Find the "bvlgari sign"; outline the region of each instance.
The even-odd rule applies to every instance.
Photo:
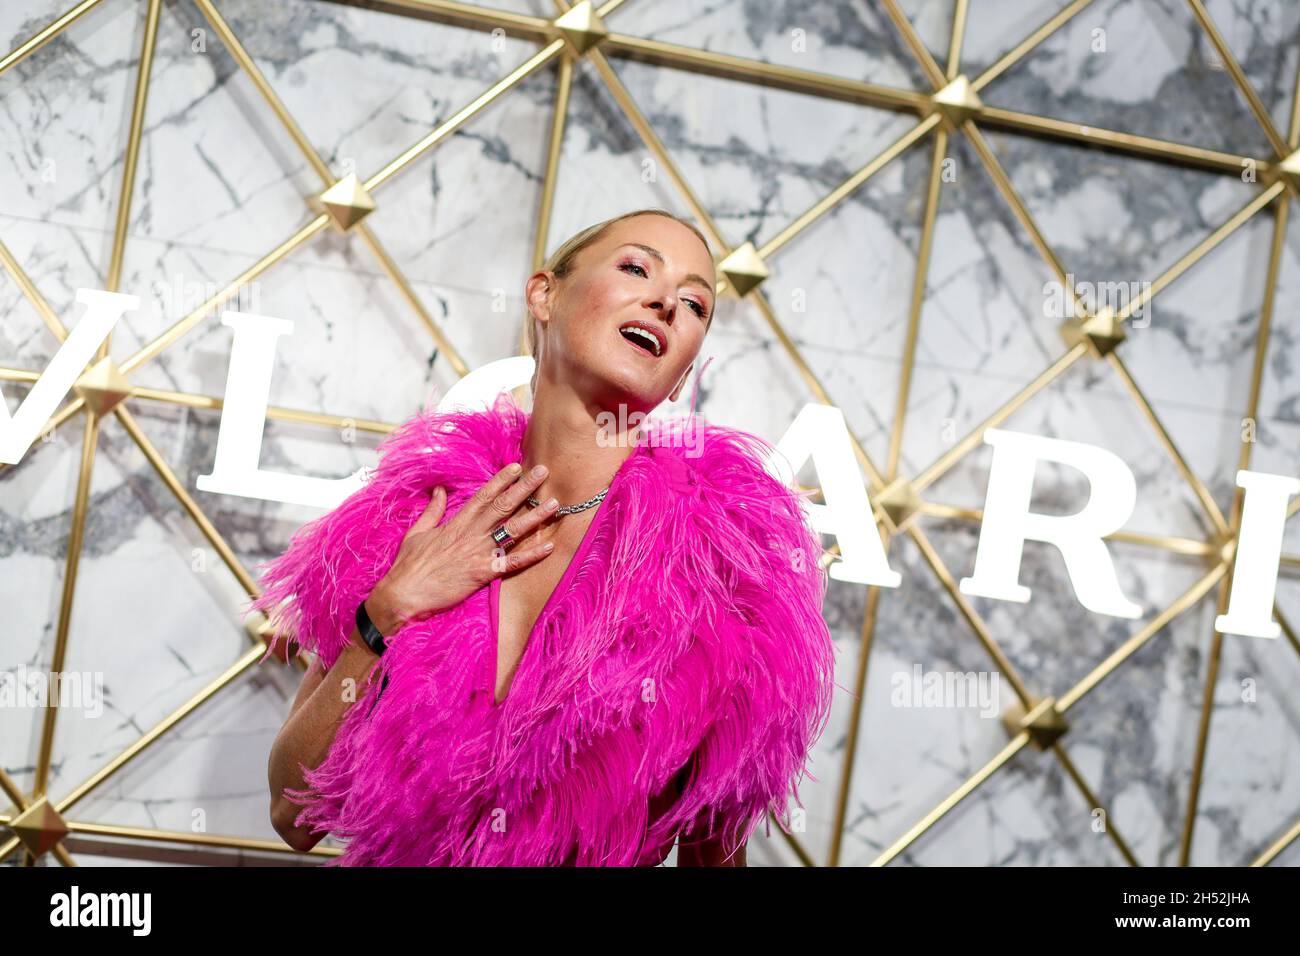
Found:
[[[1125,597],[1104,540],[1127,522],[1137,501],[1133,471],[1112,451],[1088,444],[990,428],[983,435],[993,454],[973,574],[958,583],[966,595],[1024,603],[1032,593],[1018,581],[1024,543],[1030,540],[1053,544],[1061,553],[1079,603],[1097,613],[1126,618],[1142,617],[1143,608]],[[226,310],[221,321],[234,332],[213,472],[195,479],[200,491],[332,508],[363,484],[361,471],[337,480],[264,471],[259,466],[277,338],[293,333],[292,321]],[[900,585],[900,575],[890,568],[842,413],[834,407],[810,403],[801,410],[779,441],[767,467],[787,484],[810,458],[826,504],[803,503],[814,530],[835,537],[842,557],[828,571],[837,580],[889,588]],[[1219,632],[1275,639],[1280,631],[1272,616],[1288,501],[1300,492],[1300,479],[1241,469],[1235,480],[1244,493],[1229,607],[1214,623]],[[21,461],[122,315],[140,306],[136,296],[79,288],[76,300],[88,308],[12,416],[0,400],[0,461],[13,465]],[[1089,481],[1089,499],[1081,511],[1068,515],[1041,515],[1029,511],[1035,469],[1041,460],[1078,469]],[[498,392],[528,383],[534,367],[531,357],[513,357],[488,364],[464,377],[440,402],[440,406],[484,407]]]

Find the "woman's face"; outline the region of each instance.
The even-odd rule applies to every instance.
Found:
[[[713,314],[716,273],[709,253],[691,229],[665,216],[642,215],[614,223],[599,240],[581,251],[570,274],[557,281],[550,272],[536,272],[527,283],[527,298],[544,336],[538,389],[544,380],[566,383],[598,408],[614,410],[621,402],[631,411],[648,412],[668,398],[675,401],[686,382]]]

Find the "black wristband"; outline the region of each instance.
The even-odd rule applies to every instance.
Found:
[[[357,605],[355,617],[357,628],[362,639],[371,650],[377,655],[382,655],[387,647],[384,636],[371,620],[365,608],[364,600]]]

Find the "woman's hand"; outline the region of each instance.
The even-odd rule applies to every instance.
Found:
[[[493,539],[492,532],[504,523],[515,540],[527,536],[558,508],[554,497],[535,509],[518,509],[545,478],[548,469],[540,464],[520,480],[515,479],[522,467],[517,463],[508,466],[484,484],[445,525],[438,526],[446,507],[446,491],[440,486],[433,489],[429,504],[405,536],[393,564],[365,601],[368,615],[386,638],[410,621],[423,619],[457,604],[496,576],[538,563],[554,549],[551,542],[509,553]]]

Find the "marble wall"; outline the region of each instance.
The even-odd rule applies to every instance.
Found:
[[[116,326],[111,353],[120,362],[299,229],[319,181],[193,4],[164,2],[120,286],[144,303]],[[219,675],[249,646],[235,610],[247,597],[118,422],[101,427],[65,670],[103,674],[104,713],[60,716],[49,792],[64,796]],[[145,4],[108,0],[0,79],[0,237],[67,325],[75,314],[75,289],[105,286]],[[514,353],[545,161],[555,74],[540,71],[383,187],[370,222],[433,317],[473,367]],[[536,51],[528,42],[330,2],[219,0],[219,7],[333,171],[370,175]],[[1043,293],[1051,273],[967,142],[956,136],[940,207],[902,439],[901,474],[918,473],[1065,351]],[[888,166],[772,257],[764,293],[875,462],[888,457],[930,159],[928,140]],[[614,59],[615,69],[731,242],[763,244],[906,131],[914,116]],[[902,707],[893,693],[901,675],[997,671],[912,541],[903,537],[889,551],[904,583],[879,601],[840,861],[867,865],[997,753],[1008,738],[997,718],[972,706]],[[993,105],[1264,159],[1271,148],[1185,4],[1176,0],[1099,0],[983,92]],[[361,243],[330,233],[310,241],[245,289],[240,305],[296,323],[277,353],[272,404],[401,422],[457,376]],[[990,130],[986,135],[1047,241],[1079,280],[1151,282],[1262,189],[1237,177]],[[1157,298],[1121,354],[1173,441],[1225,511],[1231,504],[1273,221],[1258,215]],[[1189,790],[1215,613],[1213,594],[1169,625],[1072,709],[1064,746],[1118,831],[1144,865],[1176,863]],[[296,673],[270,664],[252,669],[75,807],[73,820],[276,839],[267,816],[266,756],[296,687]],[[1213,719],[1191,855],[1193,864],[1248,864],[1296,822],[1300,797],[1300,658],[1288,641],[1227,637],[1213,692]],[[613,31],[918,91],[925,78],[875,2],[628,0],[607,21]],[[1028,747],[896,859],[896,865],[1123,865],[1123,859],[1058,761]],[[83,429],[78,417],[0,476],[0,598],[7,612],[0,670],[51,666]],[[1126,531],[1205,540],[1210,529],[1197,500],[1112,368],[1085,358],[1014,414],[1004,427],[1105,446],[1138,475],[1138,504]],[[1029,544],[1021,579],[1034,593],[1028,605],[972,600],[992,636],[1036,695],[1063,694],[1143,625],[1083,610],[1054,549]],[[643,182],[644,147],[591,66],[581,64],[572,93],[550,245],[597,219],[646,204],[687,211],[668,180]],[[720,306],[696,410],[775,441],[811,394],[756,308],[730,299]],[[279,553],[313,509],[197,492],[194,478],[211,470],[218,420],[214,413],[136,399],[131,412],[247,568]],[[1283,254],[1253,452],[1254,469],[1300,476],[1300,325],[1289,292],[1300,291],[1300,235],[1293,221]],[[815,860],[826,860],[848,735],[866,595],[862,587],[832,581],[825,612],[837,640],[840,688],[831,725],[815,752],[803,841]],[[1297,70],[1300,10],[1283,0],[1209,0],[1207,5],[1277,126],[1286,131]],[[231,331],[210,317],[131,377],[136,385],[212,396],[224,391]],[[374,461],[374,438],[270,421],[263,466],[335,478]],[[972,0],[961,62],[975,76],[1063,5],[1062,0]],[[1127,595],[1156,614],[1206,572],[1204,559],[1121,541],[1110,546]],[[59,344],[12,280],[0,277],[0,367],[40,371]],[[0,709],[0,767],[30,791],[40,739],[40,711]],[[970,520],[924,517],[920,524],[954,577],[970,574],[979,526]],[[991,457],[980,447],[926,492],[928,501],[981,508]],[[68,0],[22,0],[0,6],[0,49],[12,49],[70,5]],[[902,5],[936,57],[946,58],[952,0],[909,0]],[[1042,468],[1035,507],[1076,511],[1087,492],[1074,475]],[[781,838],[753,839],[751,864],[795,863]],[[1300,588],[1294,564],[1281,570],[1279,606],[1300,621]],[[526,14],[554,16],[550,0],[484,0]],[[28,387],[4,381],[12,411]],[[1276,863],[1300,865],[1295,844]],[[1294,520],[1285,547],[1300,554]]]

